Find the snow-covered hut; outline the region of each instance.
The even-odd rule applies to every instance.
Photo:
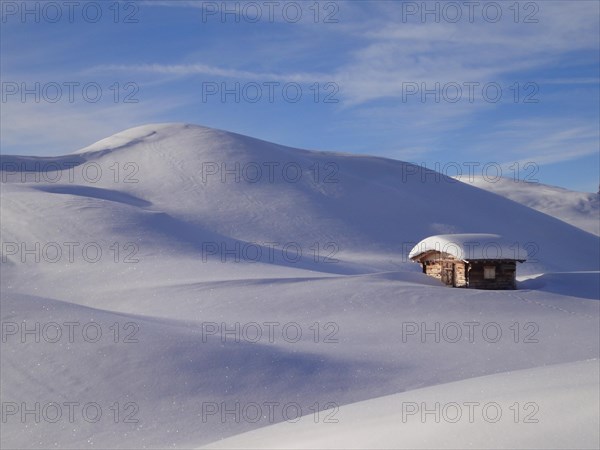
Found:
[[[483,289],[516,289],[516,263],[525,261],[528,253],[516,242],[507,241],[499,235],[493,234],[448,234],[428,237],[421,241],[413,248],[409,254],[410,259],[421,264],[423,269],[423,273],[439,279],[445,284],[455,287],[463,287]]]

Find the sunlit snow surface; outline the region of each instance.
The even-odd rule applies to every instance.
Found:
[[[599,237],[504,197],[394,160],[294,149],[222,131],[180,124],[137,127],[99,142],[75,154],[52,158],[2,156],[1,217],[2,241],[1,309],[3,337],[1,350],[2,448],[192,448],[201,446],[326,448],[469,447],[598,447]],[[408,260],[409,249],[426,236],[452,233],[495,233],[528,250],[528,261],[518,266],[519,291],[484,291],[448,288],[420,273],[420,266]],[[448,405],[440,422],[416,414],[402,418],[403,406],[477,402],[483,405],[495,401],[501,406],[504,420],[453,421]],[[323,408],[334,410],[337,423],[324,422],[325,412]],[[24,408],[34,409],[37,401],[41,412],[22,415]],[[34,170],[54,168],[36,180]],[[61,405],[62,417],[54,421],[57,406]],[[69,418],[69,402],[76,413]]]

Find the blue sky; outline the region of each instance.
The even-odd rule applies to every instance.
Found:
[[[3,154],[54,155],[68,153],[129,127],[155,122],[188,122],[224,129],[295,147],[377,155],[419,163],[455,176],[457,163],[467,176],[469,164],[480,174],[484,164],[502,167],[503,174],[584,191],[597,191],[600,178],[599,142],[600,76],[600,3],[596,1],[482,2],[397,2],[389,1],[315,2],[285,1],[225,2],[197,1],[81,2],[71,7],[64,2],[2,2],[0,71],[2,79],[1,150]],[[536,173],[523,169],[528,162],[535,164]]]

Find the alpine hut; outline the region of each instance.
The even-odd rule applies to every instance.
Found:
[[[507,241],[498,234],[447,234],[428,237],[417,244],[409,253],[409,258],[413,261],[420,263],[425,274],[440,279],[444,284],[455,287],[462,287],[482,289],[516,289],[516,265],[525,261],[528,253],[516,243]]]

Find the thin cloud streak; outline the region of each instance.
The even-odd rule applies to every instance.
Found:
[[[220,77],[259,81],[282,81],[304,83],[308,83],[328,78],[323,74],[297,73],[275,73],[255,72],[224,68],[203,64],[179,64],[175,65],[153,64],[139,64],[137,65],[103,65],[95,66],[85,70],[85,73],[103,73],[116,71],[123,72],[138,72],[182,76],[201,75],[207,75]]]

